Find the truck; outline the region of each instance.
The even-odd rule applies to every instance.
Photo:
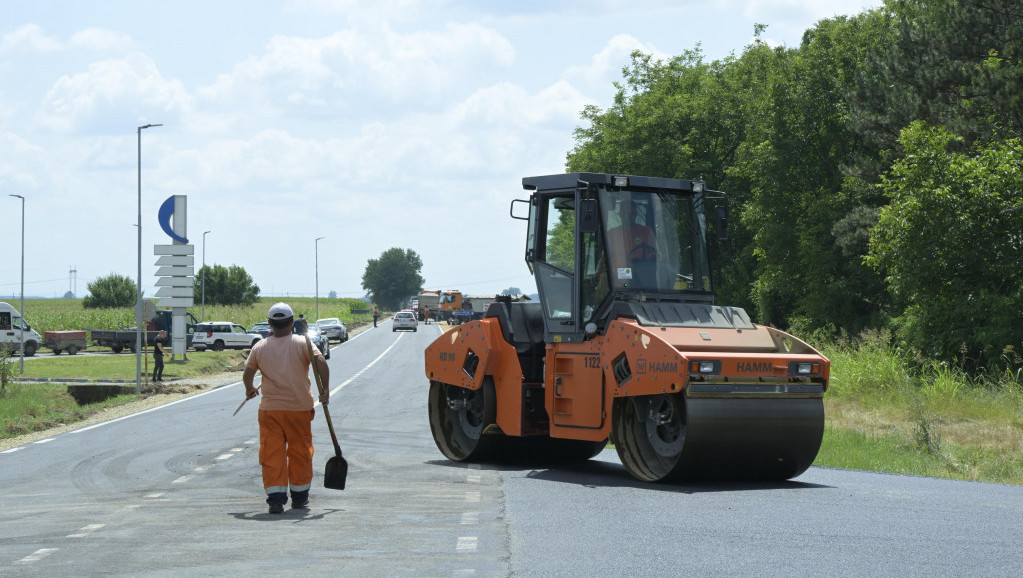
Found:
[[[527,221],[525,263],[536,280],[539,300],[514,302],[502,295],[481,318],[451,329],[424,350],[425,373],[429,381],[427,413],[436,446],[445,457],[456,462],[543,460],[547,465],[590,459],[612,442],[627,473],[646,484],[687,480],[785,480],[802,474],[816,458],[824,432],[823,397],[829,385],[830,361],[807,343],[780,330],[754,323],[742,308],[715,303],[709,254],[711,241],[727,248],[727,197],[698,180],[595,173],[572,173],[523,178],[522,183],[530,198],[511,201],[511,217]]]
[[[42,338],[24,319],[21,313],[13,306],[5,302],[0,302],[0,346],[11,352],[19,352],[28,357],[35,355],[42,343]],[[22,341],[25,346],[22,348]]]
[[[119,353],[125,349],[130,349],[132,353],[136,353],[138,328],[130,328],[121,330],[110,330],[90,329],[91,340],[96,345],[111,348],[114,353]],[[168,340],[172,338],[172,310],[156,310],[152,319],[146,323],[146,328],[144,334],[146,344],[152,346],[161,330],[166,331]],[[191,345],[195,327],[198,321],[189,311],[187,315],[186,326],[187,336],[186,347]]]
[[[451,309],[449,315],[445,318],[452,324],[458,324],[477,319],[482,319],[489,307],[496,300],[497,294],[485,294],[469,295],[456,292],[455,301],[460,305],[460,309]]]
[[[464,308],[462,292],[458,290],[443,290],[439,292],[439,310],[437,316],[438,320],[456,324],[461,322],[462,316],[467,315],[463,313]]]
[[[439,319],[440,311],[440,291],[423,290],[419,295],[418,300],[417,316],[419,321],[426,321],[426,309],[429,309],[431,318],[435,319]]]

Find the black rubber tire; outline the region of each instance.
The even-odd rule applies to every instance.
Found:
[[[54,355],[60,355],[60,354],[62,350],[60,349],[54,349],[52,350]]]
[[[66,349],[67,354],[72,356],[77,354],[78,350],[78,347],[74,345],[69,345]]]
[[[217,340],[213,343],[212,347],[213,351],[222,351],[225,349],[225,345],[223,341],[221,340]]]
[[[654,482],[668,479],[680,461],[685,442],[686,428],[681,396],[676,394],[662,394],[653,396],[627,397],[615,401],[612,413],[613,422],[612,439],[622,463],[630,474],[641,481]],[[636,409],[639,403],[653,403],[663,414],[671,413],[670,422],[661,426],[653,425],[639,417],[640,410]]]
[[[436,445],[445,456],[454,461],[479,461],[490,457],[501,435],[484,433],[490,425],[496,422],[496,395],[492,379],[487,377],[479,390],[471,390],[437,382],[431,382],[428,405],[429,420]],[[452,403],[463,405],[458,409],[452,409]]]
[[[112,346],[111,349],[113,353],[118,354],[122,351],[123,351],[123,347],[119,345],[115,345],[117,346]]]

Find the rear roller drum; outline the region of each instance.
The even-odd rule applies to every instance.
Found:
[[[496,395],[492,380],[487,378],[480,389],[474,390],[432,381],[429,397],[429,419],[435,443],[444,455],[453,461],[478,461],[487,457],[494,445],[496,436],[483,434],[487,427],[496,422]]]

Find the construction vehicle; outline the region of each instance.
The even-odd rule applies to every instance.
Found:
[[[431,317],[435,320],[439,318],[440,308],[440,290],[432,291],[428,290],[424,290],[419,293],[417,315],[419,321],[427,321],[426,316],[426,309],[429,309]]]
[[[438,320],[456,324],[461,322],[461,317],[464,309],[462,292],[458,290],[443,290],[439,292],[439,303]]]
[[[539,302],[514,302],[503,296],[489,308],[484,318],[449,329],[425,350],[426,373],[430,383],[428,411],[433,436],[440,451],[452,461],[470,461],[539,458],[556,463],[593,458],[611,440],[625,469],[637,479],[649,482],[695,479],[788,479],[803,473],[817,456],[824,430],[823,396],[829,381],[830,361],[803,341],[781,331],[752,323],[744,309],[714,304],[707,236],[711,225],[718,241],[727,240],[725,207],[719,203],[709,224],[705,207],[724,198],[723,193],[707,190],[703,181],[587,173],[524,177],[522,187],[532,192],[529,200],[512,200],[512,216],[528,221],[525,260],[537,283]],[[528,206],[528,217],[515,211]]]

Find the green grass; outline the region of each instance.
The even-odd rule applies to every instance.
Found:
[[[0,392],[0,439],[8,439],[29,433],[83,420],[110,407],[124,404],[139,399],[134,395],[122,395],[97,403],[84,406],[79,406],[67,391],[66,385],[53,384],[11,383]]]
[[[832,361],[830,389],[825,395],[826,432],[816,465],[873,470],[959,479],[988,481],[1023,485],[1023,388],[1019,371],[990,376],[971,376],[953,367],[932,364],[924,365],[902,359],[886,334],[879,333],[834,343],[821,349]]]

